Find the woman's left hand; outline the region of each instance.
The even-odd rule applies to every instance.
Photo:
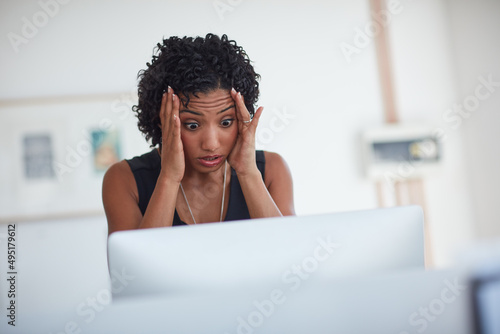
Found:
[[[228,161],[231,167],[235,169],[236,173],[240,176],[245,176],[259,171],[256,165],[255,150],[255,139],[256,129],[258,125],[259,119],[263,111],[263,107],[259,107],[256,111],[252,120],[250,113],[245,106],[243,96],[233,88],[231,91],[231,95],[235,103],[237,124],[238,128],[238,136],[235,145],[228,158]]]

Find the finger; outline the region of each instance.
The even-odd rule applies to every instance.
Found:
[[[234,102],[235,106],[235,110],[236,110],[235,114],[237,121],[239,121],[238,108],[239,110],[238,103],[238,94],[234,88],[232,88],[231,91],[231,96]]]
[[[230,92],[231,93],[231,97],[232,97],[236,105],[237,99],[237,92],[233,87]]]
[[[172,131],[176,131],[174,126],[175,122],[174,115],[174,97],[175,95],[173,89],[169,86],[168,85],[167,101],[166,105],[165,122],[168,125],[165,129],[166,132],[167,130],[167,134],[172,134]]]
[[[162,147],[165,147],[165,144],[167,139],[165,134],[169,132],[166,130],[168,127],[168,123],[166,120],[166,113],[168,97],[168,93],[164,92],[162,96],[162,99],[160,111],[160,125],[159,125],[161,132],[161,143]]]
[[[244,102],[244,99],[240,92],[238,92],[238,107],[240,116],[242,121],[249,121],[251,120],[251,116]],[[249,123],[244,123],[247,124]]]
[[[165,111],[167,98],[167,94],[165,91],[162,96],[160,111],[160,127],[161,129],[164,123]]]
[[[238,130],[240,134],[243,129],[243,124],[241,121],[242,119],[240,115],[240,109],[238,103],[238,95],[237,91],[233,88],[231,90],[231,96],[234,102],[235,106],[235,113],[237,124]]]
[[[172,96],[172,121],[173,119],[174,128],[173,135],[178,138],[180,139],[181,137],[180,128],[181,130],[180,118],[179,114],[180,102],[178,97],[175,93]]]
[[[255,111],[254,116],[250,124],[255,128],[258,126],[258,123],[264,109],[265,108],[261,106]]]
[[[170,86],[168,86],[167,93],[167,97],[165,111],[164,120],[168,120],[170,118],[172,107],[172,94],[173,96],[172,90]]]
[[[234,100],[235,100],[237,112],[237,116],[240,123],[247,124],[248,126],[248,123],[243,123],[243,122],[251,120],[251,116],[247,109],[245,104],[244,103],[244,99],[240,92],[236,92],[233,87],[232,91],[232,95]]]

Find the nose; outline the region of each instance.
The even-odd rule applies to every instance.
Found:
[[[201,148],[206,151],[214,152],[218,149],[220,145],[219,136],[217,129],[214,127],[210,127],[205,129],[202,140],[201,144]]]

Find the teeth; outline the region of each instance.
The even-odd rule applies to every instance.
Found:
[[[209,157],[211,158],[207,158],[204,160],[212,161],[218,158],[216,157]]]

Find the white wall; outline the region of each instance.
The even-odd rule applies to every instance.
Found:
[[[444,166],[439,176],[427,178],[425,184],[429,215],[427,220],[432,233],[432,246],[435,251],[436,264],[443,265],[451,263],[455,253],[477,237],[488,238],[500,235],[500,225],[498,221],[499,209],[496,203],[500,181],[497,171],[500,166],[500,156],[495,145],[500,138],[496,127],[499,123],[500,92],[498,87],[500,80],[500,45],[497,40],[500,29],[500,2],[487,0],[477,2],[463,0],[459,1],[435,1],[403,2],[404,10],[396,17],[390,26],[392,51],[398,110],[404,122],[426,122],[434,125],[436,130],[443,134]],[[470,112],[464,107],[462,112],[456,111],[455,106],[467,104],[475,97],[477,86],[484,86],[479,78],[487,79],[491,75],[497,86],[492,93],[485,87],[479,88],[481,93],[490,95],[479,101],[479,105]]]
[[[278,151],[288,161],[294,177],[297,213],[301,214],[374,208],[376,204],[375,190],[371,182],[363,178],[359,137],[361,130],[382,124],[382,107],[373,42],[366,46],[348,62],[339,48],[343,42],[352,43],[357,29],[365,26],[369,20],[368,2],[364,0],[310,1],[241,1],[220,17],[210,1],[131,1],[71,1],[59,7],[59,12],[15,53],[7,37],[0,39],[0,100],[51,97],[56,101],[62,96],[89,96],[90,101],[98,94],[130,93],[136,84],[136,74],[150,59],[153,47],[163,36],[204,34],[208,31],[227,34],[244,46],[262,77],[260,105],[266,106],[260,128],[272,130],[272,140],[260,133],[258,147]],[[463,77],[464,88],[457,85],[457,68],[472,66],[476,61],[457,60],[451,41],[462,33],[455,29],[453,19],[463,19],[460,5],[454,9],[451,22],[447,1],[402,1],[404,9],[390,25],[398,109],[403,120],[429,122],[446,129],[445,159],[442,174],[425,182],[436,264],[442,266],[449,264],[454,250],[472,239],[478,206],[472,206],[470,191],[475,195],[482,193],[483,188],[473,188],[477,178],[466,179],[469,172],[466,164],[473,149],[461,150],[470,136],[465,126],[454,131],[441,117],[454,102],[463,101],[463,94],[476,84]],[[30,21],[42,9],[36,0],[7,0],[0,3],[0,35],[5,36],[10,32],[21,34],[24,16]],[[53,238],[63,240],[74,237],[73,232],[89,243],[81,245],[82,252],[92,259],[103,259],[102,245],[94,248],[95,230],[84,227],[82,221],[68,220],[64,228],[47,225]],[[24,123],[11,112],[28,107],[23,103],[0,107],[0,150],[3,170],[9,170],[12,147],[12,119]],[[131,155],[144,146],[130,142],[130,138],[137,138],[132,119],[125,121],[117,119],[113,122],[124,131],[126,151]],[[89,124],[100,118],[81,114],[81,108],[68,108],[74,133],[80,132]],[[90,209],[98,208],[99,178],[91,189],[75,188],[73,195],[91,197]],[[35,235],[25,232],[19,244],[25,254],[41,251],[30,245],[37,244]],[[272,119],[286,112],[292,115],[280,130],[270,128]],[[11,192],[1,190],[0,202],[11,203],[6,209],[33,207],[7,199]],[[68,133],[66,113],[54,121],[52,127]],[[63,252],[55,243],[44,243],[42,255]],[[98,218],[92,226],[102,238],[105,234],[105,221]],[[89,284],[83,277],[73,277],[75,287]],[[114,96],[109,94],[105,109],[113,108]],[[3,186],[13,186],[8,177],[1,179]],[[488,157],[486,152],[473,158],[482,160]],[[35,195],[33,205],[44,208]],[[465,39],[459,39],[458,47],[465,48]],[[35,260],[29,256],[26,266],[32,265]],[[25,229],[37,228],[34,221]],[[56,274],[68,268],[56,267]],[[479,21],[483,14],[477,12],[478,17],[472,24]],[[102,282],[94,286],[94,290],[107,283]],[[31,104],[29,114],[37,111]],[[490,64],[499,57],[490,56]],[[66,103],[80,103],[78,98]],[[86,166],[74,173],[83,173]],[[79,302],[80,296],[71,302]]]
[[[359,144],[355,140],[359,131],[365,126],[379,123],[381,118],[376,66],[372,48],[367,48],[351,65],[346,62],[338,46],[340,42],[352,39],[354,27],[367,21],[368,10],[366,1],[306,2],[241,2],[230,11],[223,12],[221,20],[211,1],[184,1],[180,3],[149,2],[146,8],[142,2],[72,2],[61,6],[58,14],[48,22],[28,44],[19,46],[19,52],[15,53],[6,39],[2,40],[2,57],[7,60],[0,69],[9,78],[31,78],[17,84],[7,81],[0,82],[0,98],[13,98],[127,92],[134,88],[136,74],[150,59],[153,46],[164,36],[202,34],[208,31],[227,34],[246,48],[262,78],[260,104],[266,107],[262,121],[259,147],[280,152],[290,164],[295,180],[297,213],[302,214],[375,207],[376,203],[372,186],[361,178]],[[21,32],[22,16],[30,17],[41,8],[33,1],[22,7],[15,2],[2,4],[10,14],[3,23],[3,31]],[[271,120],[284,113],[291,114],[285,127],[267,137]],[[252,22],[253,29],[239,22]]]
[[[456,250],[473,239],[473,210],[467,181],[466,156],[463,150],[463,129],[454,127],[442,117],[452,105],[461,101],[456,84],[456,70],[454,64],[454,55],[451,48],[451,38],[455,32],[449,28],[449,13],[443,1],[422,0],[417,2],[411,1],[404,2],[403,10],[397,15],[389,26],[397,106],[402,122],[414,122],[428,124],[442,135],[443,149],[443,166],[438,174],[425,179],[425,197],[428,208],[427,223],[431,233],[431,247],[435,264],[439,266],[450,264]]]
[[[95,170],[93,163],[90,131],[104,129],[117,130],[120,136],[123,157],[131,157],[146,151],[148,146],[137,129],[135,117],[130,113],[124,114],[114,107],[120,100],[120,95],[112,95],[99,100],[53,101],[49,103],[32,103],[24,105],[15,105],[0,107],[0,113],[2,120],[2,141],[0,145],[0,152],[5,159],[0,160],[0,183],[5,186],[0,187],[0,218],[22,216],[53,215],[60,214],[71,215],[71,212],[102,214],[101,187],[104,172]],[[27,133],[33,134],[46,133],[52,134],[53,160],[56,164],[54,179],[49,180],[25,179],[24,167],[23,136]]]
[[[498,146],[500,139],[500,132],[498,128],[500,124],[500,45],[498,37],[500,32],[500,2],[493,0],[485,0],[478,2],[462,0],[458,1],[447,1],[450,17],[450,27],[453,32],[452,39],[452,49],[456,74],[456,85],[461,101],[465,101],[467,97],[474,96],[476,88],[480,85],[479,76],[486,79],[490,77],[495,84],[490,87],[491,91],[482,88],[479,93],[486,94],[477,107],[471,104],[470,111],[464,108],[464,115],[462,125],[464,150],[467,157],[466,164],[468,172],[467,179],[474,211],[473,217],[475,233],[479,238],[490,238],[494,236],[500,236],[500,208],[498,201],[500,190],[500,154]]]

